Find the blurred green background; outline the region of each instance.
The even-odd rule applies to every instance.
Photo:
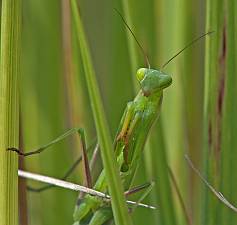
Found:
[[[160,224],[164,225],[183,224],[236,224],[237,220],[236,214],[219,202],[189,167],[183,156],[187,153],[195,164],[203,173],[214,187],[221,192],[232,202],[237,203],[237,196],[235,190],[237,183],[235,170],[237,157],[237,140],[234,135],[237,125],[236,114],[237,109],[235,97],[237,93],[236,68],[236,33],[234,29],[236,4],[233,0],[222,1],[152,0],[129,1],[109,0],[94,1],[90,0],[79,0],[79,7],[89,43],[95,69],[111,133],[114,136],[126,103],[135,97],[134,77],[138,68],[146,66],[142,54],[113,8],[118,9],[124,16],[148,55],[152,68],[158,69],[171,57],[193,39],[208,31],[214,30],[215,33],[196,43],[165,67],[164,72],[171,74],[173,78],[173,85],[165,90],[161,116],[152,132],[152,137],[142,157],[136,183],[140,184],[152,180],[156,180],[156,186],[144,202],[158,206],[158,211],[138,208],[133,215],[134,224]],[[86,131],[87,144],[92,143],[96,135],[80,58],[80,50],[77,43],[70,8],[70,0],[33,0],[24,0],[23,5],[22,56],[22,73],[20,81],[21,128],[21,143],[26,151],[47,143],[67,129],[73,127],[83,127]],[[77,194],[71,191],[54,188],[43,193],[37,194],[23,191],[20,196],[21,224],[45,225],[50,224],[72,224],[72,216]],[[78,139],[71,137],[42,154],[24,159],[24,168],[29,171],[60,178],[80,154]],[[166,160],[173,172],[190,221],[188,223],[173,184],[169,177]],[[72,182],[82,183],[83,175],[80,166],[70,178]],[[27,182],[35,187],[41,187],[39,183]]]

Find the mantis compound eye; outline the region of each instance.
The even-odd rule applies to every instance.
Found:
[[[145,68],[142,68],[138,69],[138,70],[136,74],[136,76],[139,82],[143,80],[147,69]]]

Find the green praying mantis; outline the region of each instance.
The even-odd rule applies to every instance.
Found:
[[[137,72],[136,76],[141,88],[134,100],[128,103],[120,123],[114,142],[114,149],[118,165],[125,190],[129,188],[130,183],[136,169],[149,132],[152,125],[158,117],[160,113],[164,89],[171,85],[172,81],[171,76],[160,71],[147,68],[140,68]],[[74,214],[75,225],[87,224],[90,225],[101,225],[112,219],[112,211],[110,205],[100,198],[86,194],[81,200],[80,198],[77,203]],[[8,150],[17,151],[19,155],[27,156],[42,152],[43,151],[52,145],[60,141],[73,133],[77,132],[81,136],[84,162],[86,171],[89,171],[89,164],[87,160],[84,130],[81,128],[75,128],[68,131],[49,143],[33,151],[24,153],[17,149],[13,148],[9,148]],[[107,192],[107,184],[104,169],[99,176],[93,188],[102,192]],[[87,182],[88,187],[92,187],[90,174],[86,172]]]
[[[163,90],[172,83],[172,79],[170,75],[165,74],[160,71],[146,68],[142,68],[138,70],[136,75],[141,88],[134,100],[128,103],[120,123],[114,144],[114,149],[120,171],[121,176],[125,189],[129,188],[130,183],[137,166],[150,129],[155,120],[157,119],[161,109]],[[75,210],[74,217],[77,225],[82,224],[83,220],[87,220],[87,218],[93,211],[95,212],[90,219],[89,225],[102,225],[112,217],[111,208],[104,205],[102,200],[93,196],[87,195],[78,203]],[[103,170],[102,172],[93,188],[104,192],[107,190],[106,178]]]
[[[148,62],[148,68],[139,68],[136,74],[137,79],[140,85],[140,89],[133,101],[128,102],[119,125],[114,141],[114,151],[117,160],[117,164],[125,190],[129,189],[141,156],[150,130],[155,121],[157,120],[160,114],[163,96],[163,90],[171,85],[172,81],[171,76],[159,70],[151,69]],[[74,213],[74,225],[102,225],[112,220],[113,216],[110,203],[98,197],[87,194],[78,199]],[[87,157],[85,137],[84,129],[80,128],[72,128],[49,143],[35,150],[25,153],[15,148],[8,148],[8,150],[15,151],[20,155],[27,156],[39,153],[43,151],[52,145],[64,139],[74,133],[78,133],[81,139],[82,153],[86,175],[87,186],[102,192],[107,192],[107,184],[104,170],[103,169],[94,185],[92,185],[89,164]],[[162,68],[167,65],[170,61],[178,55],[185,49],[204,36],[211,33],[211,31],[201,36],[191,42],[164,64]],[[135,38],[134,34],[125,22],[125,24]],[[135,39],[140,46],[136,38]]]

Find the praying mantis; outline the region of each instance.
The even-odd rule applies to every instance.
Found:
[[[148,68],[139,68],[136,74],[137,79],[140,85],[140,89],[133,101],[128,102],[118,128],[114,141],[114,151],[117,159],[117,163],[125,191],[129,188],[138,164],[150,130],[156,119],[158,119],[161,110],[163,95],[163,90],[171,85],[172,79],[170,75],[166,74],[159,70],[151,69],[149,65]],[[111,207],[109,203],[100,198],[93,196],[87,194],[78,200],[75,208],[74,217],[74,225],[103,225],[113,218]],[[102,192],[107,192],[107,184],[104,170],[103,169],[94,186],[92,183],[90,173],[89,164],[86,153],[86,146],[84,129],[80,128],[73,128],[58,137],[49,143],[33,151],[24,153],[15,148],[9,148],[8,150],[16,151],[19,155],[27,156],[42,152],[49,147],[74,133],[78,133],[82,141],[82,153],[85,167],[87,186]],[[182,50],[177,54],[181,53]]]
[[[118,165],[125,190],[128,189],[136,169],[149,132],[152,125],[159,116],[161,109],[163,94],[164,89],[171,85],[172,81],[171,76],[160,71],[148,68],[141,68],[137,71],[136,76],[141,88],[133,101],[128,102],[121,120],[114,142],[114,149]],[[94,196],[86,195],[81,199],[79,199],[75,208],[74,217],[75,222],[74,225],[86,224],[91,225],[101,225],[112,219],[112,214],[111,207],[100,198]],[[83,159],[84,157],[87,182],[88,187],[92,186],[89,172],[89,164],[87,160],[84,129],[80,128],[74,128],[61,135],[50,143],[30,152],[24,153],[17,149],[13,148],[9,148],[8,150],[16,151],[19,155],[27,156],[42,152],[43,151],[52,145],[60,141],[73,133],[77,132],[80,136],[82,141]],[[99,176],[93,188],[102,192],[107,192],[107,184],[104,169]]]

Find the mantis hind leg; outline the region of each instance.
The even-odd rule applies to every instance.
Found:
[[[51,146],[63,140],[69,136],[75,133],[77,133],[79,136],[81,140],[82,153],[82,157],[84,164],[85,171],[87,184],[87,187],[91,188],[92,186],[92,181],[89,166],[89,164],[86,151],[86,145],[84,129],[80,128],[72,128],[67,131],[50,142],[34,150],[27,152],[26,153],[20,150],[13,147],[8,148],[7,151],[13,151],[18,153],[19,155],[24,157],[41,153],[42,152],[49,148]]]
[[[146,190],[144,192],[137,201],[137,204],[132,206],[130,209],[132,213],[136,208],[137,208],[138,204],[142,202],[143,200],[144,199],[145,199],[147,195],[149,195],[152,190],[153,186],[154,186],[154,182],[150,182],[152,183],[147,183],[145,184],[134,188],[135,191],[136,189],[136,192],[144,189]],[[131,192],[131,190],[129,194],[133,194],[135,192]]]
[[[66,181],[68,178],[74,171],[81,162],[82,160],[82,156],[81,156],[76,159],[76,160],[65,173],[60,179]],[[91,150],[95,149],[94,150],[94,152],[92,158],[90,162],[90,167],[92,171],[93,169],[94,163],[97,155],[98,153],[98,142],[94,148],[95,142],[95,140],[87,149],[88,154]],[[27,185],[27,189],[28,191],[37,192],[37,193],[45,191],[51,188],[56,187],[55,185],[49,184],[50,185],[45,185],[39,188],[37,188]]]
[[[73,164],[66,172],[64,176],[60,179],[63,180],[67,180],[67,179],[79,164],[82,160],[82,156],[80,156]],[[49,184],[50,185],[45,185],[39,188],[35,188],[27,185],[27,190],[34,192],[39,192],[37,193],[45,191],[51,188],[56,187],[55,185]]]

